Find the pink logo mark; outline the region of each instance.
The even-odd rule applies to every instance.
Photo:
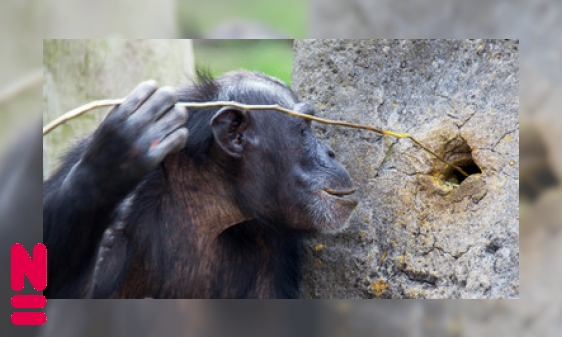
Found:
[[[15,291],[22,291],[24,288],[24,276],[26,276],[35,290],[42,294],[32,295],[14,295],[11,299],[11,303],[13,307],[18,309],[23,308],[27,309],[30,308],[37,309],[44,308],[47,301],[41,292],[46,288],[47,282],[47,250],[44,244],[39,243],[34,246],[33,251],[33,258],[28,254],[23,245],[16,243],[11,248],[11,288]],[[44,312],[37,311],[29,312],[18,311],[11,314],[11,320],[14,325],[42,325],[46,322],[47,318]]]

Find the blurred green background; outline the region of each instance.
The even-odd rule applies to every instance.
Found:
[[[193,47],[196,66],[210,71],[213,76],[218,76],[228,71],[240,69],[256,70],[278,78],[283,81],[289,86],[291,82],[291,74],[293,61],[292,44],[292,40],[193,40]]]
[[[305,38],[307,11],[310,2],[306,0],[263,0],[259,1],[249,0],[207,0],[203,1],[191,0],[178,0],[176,4],[181,37],[188,38],[202,37],[220,24],[231,21],[240,21],[266,23],[270,27],[292,38]]]
[[[193,41],[196,66],[210,70],[214,77],[228,71],[240,69],[257,70],[278,78],[290,86],[293,59],[292,52],[292,39],[305,37],[306,33],[307,16],[309,1],[297,0],[264,0],[260,1],[246,0],[208,0],[204,1],[186,0],[178,0],[176,5],[179,33],[182,38],[200,38]],[[262,38],[265,40],[240,40],[250,36]],[[235,40],[204,40],[206,39],[237,39]]]

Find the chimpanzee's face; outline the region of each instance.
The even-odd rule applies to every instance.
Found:
[[[214,139],[223,151],[234,160],[232,167],[236,166],[236,201],[245,213],[260,220],[264,223],[283,223],[294,229],[331,231],[341,229],[358,203],[345,197],[354,192],[350,176],[344,167],[336,160],[334,151],[328,146],[319,142],[311,130],[310,121],[272,110],[242,111],[227,107],[215,114],[212,123]],[[259,77],[246,73],[239,73],[228,76],[224,82],[228,84],[222,91],[230,94],[224,98],[248,104],[277,104],[304,114],[314,114],[314,105],[309,102],[298,102],[296,97],[289,88],[274,79]]]
[[[254,183],[245,193],[253,196],[253,209],[258,217],[276,218],[294,229],[332,231],[341,229],[358,203],[346,196],[354,192],[353,185],[346,169],[336,160],[334,151],[328,146],[318,140],[311,129],[310,122],[304,119],[292,117],[276,111],[251,111],[251,125],[246,135],[248,142],[247,152],[243,159],[252,166],[245,166],[248,182],[251,177]],[[314,106],[309,102],[301,102],[291,107],[295,111],[308,114],[314,114]]]

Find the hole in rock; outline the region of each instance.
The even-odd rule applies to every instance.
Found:
[[[461,136],[457,136],[445,144],[444,150],[444,159],[453,164],[459,167],[470,176],[471,175],[483,173],[481,169],[475,162],[472,156],[472,150]],[[444,170],[441,178],[443,181],[455,184],[461,184],[467,177],[457,170],[447,165]]]

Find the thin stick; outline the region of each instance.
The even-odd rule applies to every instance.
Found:
[[[455,169],[468,178],[468,174],[459,167],[448,162],[440,156],[420,142],[408,133],[397,133],[367,125],[357,124],[339,121],[330,120],[296,112],[277,105],[247,105],[236,102],[224,101],[213,101],[215,102],[193,103],[180,102],[175,104],[188,108],[204,108],[222,106],[230,106],[238,108],[242,110],[274,110],[282,112],[292,116],[314,121],[325,124],[341,126],[372,131],[384,135],[392,136],[398,138],[409,138],[421,148],[434,156],[445,164]],[[113,99],[111,100],[103,100],[95,101],[72,110],[68,112],[46,125],[43,129],[43,135],[45,135],[60,125],[89,111],[100,107],[117,105],[122,103],[124,99]]]

